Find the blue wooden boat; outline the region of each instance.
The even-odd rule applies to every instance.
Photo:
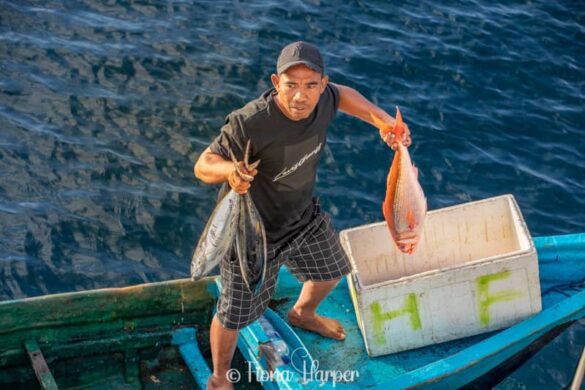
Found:
[[[204,388],[209,374],[210,355],[207,335],[215,302],[214,297],[219,279],[207,278],[197,282],[185,279],[120,288],[87,291],[0,302],[0,388],[95,389]],[[345,280],[329,295],[319,308],[321,314],[340,319],[348,336],[344,342],[333,341],[299,329],[291,329],[284,319],[302,287],[283,267],[271,307],[260,320],[242,330],[234,366],[241,373],[239,388],[293,389],[352,388],[453,388],[497,381],[508,365],[520,363],[549,337],[585,315],[585,234],[534,238],[538,250],[543,311],[505,330],[371,359],[366,353]],[[266,323],[279,333],[293,353],[283,359],[274,353],[274,334],[267,336]],[[249,375],[259,378],[258,382],[248,383]]]
[[[320,314],[338,318],[346,330],[346,340],[342,342],[327,339],[297,328],[291,329],[283,320],[297,297],[301,287],[286,269],[282,269],[272,309],[265,314],[266,318],[287,342],[291,351],[296,351],[292,361],[275,368],[283,374],[272,375],[273,381],[262,382],[266,388],[292,389],[299,388],[371,388],[375,389],[428,388],[457,388],[469,385],[489,386],[498,382],[505,373],[525,360],[552,337],[585,314],[585,234],[568,235],[534,238],[538,254],[543,310],[532,317],[502,331],[462,339],[390,355],[372,358],[367,355],[355,315],[345,279],[319,307]],[[268,362],[257,358],[260,345],[270,339],[259,324],[254,324],[240,334],[239,348],[247,359],[255,363],[251,366],[260,371],[260,378],[270,378],[263,370],[268,370]],[[310,369],[312,362],[317,362],[316,370]],[[359,373],[358,377],[350,375],[354,370]],[[303,348],[303,353],[298,353],[298,348]],[[329,379],[325,384],[319,379]],[[310,367],[305,370],[298,367]]]

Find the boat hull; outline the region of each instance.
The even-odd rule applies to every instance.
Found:
[[[202,387],[209,373],[209,347],[205,344],[215,302],[217,278],[206,278],[195,283],[187,279],[120,288],[52,295],[0,303],[0,388],[33,388],[39,385],[24,345],[37,344],[59,388],[145,388],[158,386],[195,388]],[[320,383],[315,376],[308,376],[306,383],[298,382],[304,376],[297,371],[294,381],[272,380],[261,383],[247,383],[247,371],[259,372],[268,368],[266,359],[259,356],[260,344],[271,341],[257,322],[242,331],[238,346],[241,352],[235,363],[243,375],[240,385],[250,388],[291,389],[322,388],[456,388],[480,381],[511,362],[518,364],[533,351],[534,347],[558,330],[585,316],[585,296],[583,276],[585,272],[585,234],[534,238],[538,253],[543,307],[542,312],[516,325],[501,331],[375,358],[367,356],[344,278],[318,309],[321,314],[339,319],[346,331],[346,340],[342,342],[327,339],[297,328],[292,329],[285,323],[286,314],[300,291],[301,285],[285,268],[281,269],[279,281],[270,310],[265,316],[288,344],[309,366],[316,361],[320,372],[336,372],[357,371],[359,375],[350,381]],[[200,358],[192,359],[194,348],[201,351]],[[277,368],[281,373],[290,370],[290,364]],[[491,377],[491,384],[499,379]]]

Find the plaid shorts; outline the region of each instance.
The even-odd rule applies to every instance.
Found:
[[[351,267],[348,259],[340,244],[339,239],[328,214],[321,212],[318,199],[314,203],[313,217],[310,223],[295,236],[292,240],[280,247],[268,246],[268,266],[263,287],[255,297],[247,288],[242,278],[239,262],[232,255],[223,259],[220,264],[220,271],[222,288],[217,304],[217,316],[221,324],[227,329],[242,329],[257,319],[263,314],[267,307],[277,282],[278,273],[282,264],[286,264],[291,273],[301,282],[308,281],[326,281],[338,279],[350,272]]]

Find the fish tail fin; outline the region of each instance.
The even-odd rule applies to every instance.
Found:
[[[402,119],[402,116],[398,107],[397,108],[395,122],[393,127],[392,127],[370,111],[370,116],[375,125],[380,131],[382,136],[384,137],[390,132],[394,133],[397,140],[401,140],[404,134],[405,130],[404,123]]]
[[[392,131],[392,128],[385,122],[380,118],[371,112],[369,112],[371,118],[374,123],[374,124],[380,131],[382,135],[382,136],[386,136],[388,133]]]
[[[402,139],[403,136],[405,132],[405,129],[404,124],[400,110],[397,105],[396,110],[396,114],[394,127],[392,131],[395,135],[397,138]]]

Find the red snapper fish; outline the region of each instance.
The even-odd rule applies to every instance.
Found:
[[[400,111],[397,106],[396,118],[394,128],[370,112],[370,114],[375,124],[379,129],[383,138],[391,132],[395,135],[394,139],[398,144],[387,179],[386,197],[382,206],[383,213],[390,232],[399,250],[408,254],[414,254],[420,238],[427,210],[427,203],[422,189],[418,180],[418,170],[412,162],[407,149],[402,142],[405,135],[405,128]]]

